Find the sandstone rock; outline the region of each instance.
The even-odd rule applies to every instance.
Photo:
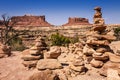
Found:
[[[93,58],[96,60],[105,61],[109,59],[109,55],[107,54],[99,55],[101,56],[93,54]]]
[[[29,50],[29,54],[34,55],[40,55],[41,54],[39,50]]]
[[[111,35],[101,35],[101,39],[102,38],[106,40],[116,40],[116,37]]]
[[[118,71],[113,69],[108,69],[107,72],[107,80],[120,80],[120,76],[118,75]]]
[[[104,53],[96,52],[92,55],[95,56],[102,56],[103,54]]]
[[[52,69],[53,70],[54,69],[58,69],[62,68],[62,65],[55,59],[42,59],[38,61],[37,66],[38,71],[39,70]]]
[[[29,55],[29,53],[30,49],[25,49],[27,50],[22,51],[22,55]]]
[[[41,42],[37,42],[35,45],[36,47],[40,47],[44,46]]]
[[[62,47],[64,46],[60,47],[61,49],[61,53],[68,53],[69,51],[67,47]]]
[[[57,46],[54,46],[49,49],[51,50],[46,53],[44,53],[44,58],[48,58],[49,59],[50,58],[57,59],[59,55],[60,57],[61,53],[61,48]]]
[[[106,26],[103,26],[103,23],[101,24],[99,24],[95,25],[97,24],[93,25],[96,26],[92,29],[95,31],[104,31],[106,28]],[[104,19],[97,19],[99,20],[103,22],[103,20]]]
[[[106,40],[99,40],[95,41],[93,40],[89,40],[85,43],[93,45],[99,45],[108,46],[109,44],[110,43]]]
[[[120,61],[120,56],[118,56],[110,52],[107,52],[105,53],[109,55],[109,59],[112,63],[113,62],[119,63]]]
[[[118,71],[119,75],[120,73],[120,64],[119,63],[115,63],[108,61],[108,62],[104,64],[100,71],[99,70],[100,75],[107,76],[107,72],[108,68],[110,68]]]
[[[120,48],[119,50],[120,45],[120,41],[116,41],[112,42],[110,45],[109,43],[109,48],[110,46],[111,50],[113,50],[114,53],[118,55],[120,55]]]
[[[23,55],[21,58],[25,61],[30,61],[34,60],[38,60],[43,56],[38,55],[40,56],[27,55]]]
[[[90,62],[91,66],[92,66],[96,68],[99,68],[103,66],[103,62],[101,61],[99,61],[94,59]]]
[[[86,55],[92,55],[94,52],[95,54],[95,50],[90,47],[87,45],[85,45],[83,49],[83,54]]]
[[[59,80],[61,79],[57,76],[59,75],[54,74],[51,70],[46,70],[41,72],[35,73],[31,76],[30,76],[28,80]]]
[[[83,58],[77,58],[79,59],[75,59],[72,64],[75,66],[84,66],[84,62]]]
[[[86,68],[83,66],[77,66],[77,67],[73,65],[70,65],[70,69],[71,69],[77,72],[85,72]]]
[[[54,70],[54,73],[59,76],[60,80],[68,80],[68,79],[67,75],[66,75],[64,70]]]
[[[40,50],[42,48],[40,47],[34,46],[29,49],[31,50]]]
[[[26,67],[31,68],[32,67],[36,67],[36,65],[38,61],[39,60],[36,60],[32,61],[23,61],[22,64]]]
[[[93,10],[95,10],[94,19],[93,17],[94,21],[93,19],[94,22],[93,27],[94,25],[93,30],[96,31],[100,31],[100,32],[105,30],[106,28],[106,26],[104,26],[105,22],[103,18],[102,19],[102,15],[101,8],[99,7],[97,7]]]
[[[107,51],[107,49],[105,48],[100,48],[96,49],[96,52],[101,53],[103,53]]]

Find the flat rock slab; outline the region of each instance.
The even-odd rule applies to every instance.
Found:
[[[51,69],[49,70],[60,69],[62,68],[62,65],[57,61],[59,60],[53,59],[42,59],[38,61],[37,65],[37,69],[40,70]]]
[[[29,55],[25,55],[21,57],[24,61],[27,61],[38,60],[41,58],[41,55],[37,56]]]

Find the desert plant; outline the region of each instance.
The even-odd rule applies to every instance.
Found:
[[[4,44],[5,45],[11,46],[12,50],[23,50],[24,48],[23,43],[22,45],[22,41],[19,37],[20,34],[18,30],[17,32],[13,27],[17,22],[16,20],[12,21],[11,22],[12,17],[10,17],[5,14],[4,14],[0,17],[2,17],[2,22],[1,20],[2,26],[0,29],[0,35],[1,39],[0,37],[0,42]]]
[[[58,33],[54,34],[52,34],[51,37],[52,45],[63,46],[68,45],[70,43],[70,39]]]
[[[10,42],[14,37],[18,36],[18,35],[14,29],[13,28],[14,24],[15,26],[16,21],[12,22],[11,21],[11,17],[10,17],[5,14],[4,14],[0,17],[2,17],[2,22],[1,20],[2,24],[2,27],[0,29],[0,38],[1,36],[0,40],[4,45],[8,45],[9,44],[9,40]],[[13,36],[13,34],[14,34],[14,35]]]
[[[113,29],[116,37],[117,37],[117,40],[120,40],[120,27],[115,28]]]

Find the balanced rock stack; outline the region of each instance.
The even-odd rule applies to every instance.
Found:
[[[47,45],[46,44],[43,38],[40,37],[35,40],[36,44],[32,47],[29,49],[22,52],[23,55],[22,56],[23,61],[24,59],[23,64],[25,66],[31,68],[31,67],[35,67],[39,59],[43,58],[43,50],[45,50]]]
[[[69,65],[70,75],[71,77],[79,75],[84,73],[88,70],[87,69],[84,64],[84,61],[82,57],[80,57],[76,59]]]
[[[97,7],[94,9],[96,12],[94,16],[94,21],[93,30],[88,33],[87,38],[86,44],[83,50],[83,52],[87,57],[88,60],[89,58],[88,63],[89,63],[94,67],[102,67],[104,63],[105,62],[109,60],[109,57],[108,52],[111,52],[111,49],[109,47],[110,42],[117,39],[116,38],[114,35],[111,35],[107,34],[106,30],[105,32],[106,27],[104,23],[104,19],[102,17],[101,8],[99,7]],[[90,61],[89,57],[92,56],[92,58]]]
[[[40,59],[37,64],[38,71],[39,70],[43,70],[50,69],[51,70],[58,69],[62,68],[62,66],[58,60],[57,59],[59,55],[60,57],[61,53],[61,48],[57,46],[54,46],[50,48],[50,51],[44,53],[44,59]]]
[[[4,45],[1,43],[0,44],[0,58],[6,57],[11,55],[11,50],[10,46]]]

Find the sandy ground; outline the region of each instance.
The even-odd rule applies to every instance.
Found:
[[[0,80],[28,80],[29,77],[33,74],[37,72],[39,71],[37,69],[33,69],[29,70],[26,68],[21,64],[22,62],[21,58],[19,57],[21,57],[21,53],[19,52],[13,52],[13,55],[11,57],[3,58],[0,59]],[[80,75],[76,77],[74,77],[68,80],[106,80],[106,78],[102,76],[101,77],[98,73],[98,70],[89,66],[90,65],[86,65],[90,70],[84,75]]]
[[[21,53],[19,52],[13,52],[13,55],[10,57],[0,59],[0,80],[27,80],[29,77],[30,76],[35,72],[38,70],[33,69],[35,70],[29,70],[26,68],[21,64],[22,62],[21,58],[19,57],[21,57]]]

